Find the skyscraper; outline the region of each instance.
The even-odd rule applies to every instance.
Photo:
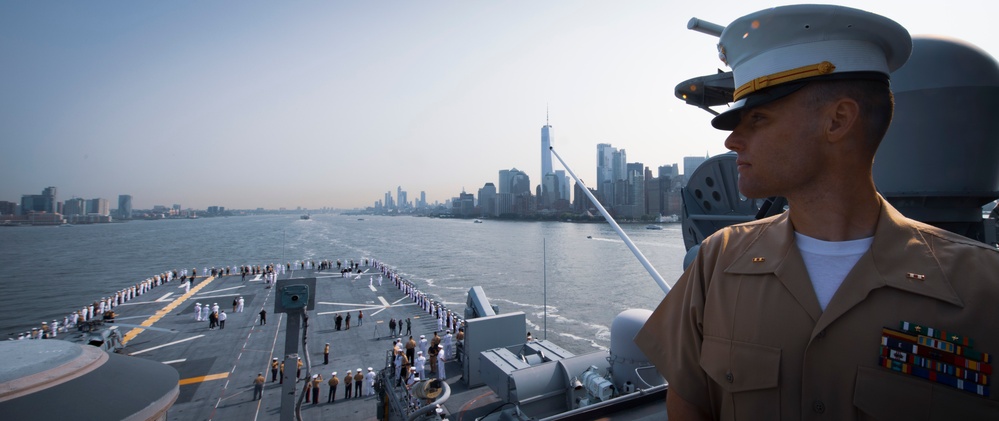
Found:
[[[548,174],[553,173],[552,164],[552,155],[550,149],[552,145],[551,131],[552,127],[549,123],[546,115],[546,125],[542,127],[541,132],[541,175],[542,179]]]
[[[118,202],[118,213],[117,217],[120,219],[132,219],[132,195],[119,195]]]

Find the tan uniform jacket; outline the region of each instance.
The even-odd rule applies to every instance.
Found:
[[[339,379],[335,376],[334,376],[329,379],[328,384],[331,387],[337,386],[339,383]]]
[[[696,258],[634,340],[670,383],[670,390],[717,419],[837,419],[999,419],[999,389],[986,398],[908,374],[899,373],[880,366],[882,327],[898,329],[902,320],[971,337],[978,352],[999,353],[999,253],[994,248],[906,218],[882,199],[881,213],[871,248],[858,261],[822,312],[797,246],[787,214],[722,229],[704,241]]]

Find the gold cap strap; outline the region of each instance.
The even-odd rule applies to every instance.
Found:
[[[733,101],[736,101],[749,94],[766,88],[806,78],[828,74],[833,72],[836,66],[826,60],[820,63],[801,67],[759,77],[748,82],[735,89]]]

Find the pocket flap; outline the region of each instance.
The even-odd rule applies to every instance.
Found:
[[[761,389],[776,388],[779,382],[781,350],[773,347],[745,342],[734,341],[717,337],[705,336],[702,345],[699,363],[708,376],[730,393]]]

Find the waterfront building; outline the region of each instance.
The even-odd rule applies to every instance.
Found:
[[[102,198],[95,198],[87,201],[86,208],[86,214],[94,214],[104,216],[110,215],[110,211],[109,200]]]
[[[51,186],[44,189],[40,195],[22,195],[21,204],[21,214],[26,215],[33,212],[43,212],[54,213],[58,212],[57,197],[57,188]]]
[[[478,190],[480,214],[484,216],[499,216],[497,205],[497,191],[495,185],[490,182],[486,184]]]
[[[16,212],[17,204],[14,202],[4,201],[0,201],[0,215],[14,215]]]
[[[400,185],[397,188],[397,202],[398,200],[397,206],[400,210],[403,209],[408,208],[408,198],[407,192],[402,190]]]
[[[565,170],[555,170],[556,177],[559,181],[559,187],[560,199],[567,201],[571,200],[570,199],[570,183],[569,178],[566,174]]]
[[[392,193],[393,192],[389,191],[385,193],[384,204],[385,209],[388,210],[395,208],[395,207],[392,196]]]
[[[87,209],[85,200],[81,198],[73,198],[65,201],[62,214],[66,216],[77,215],[82,215],[86,214]]]
[[[700,165],[708,159],[707,155],[703,157],[694,156],[684,157],[683,160],[684,166],[683,170],[683,174],[688,180],[690,176],[696,169]]]
[[[118,200],[117,217],[120,219],[132,219],[132,195],[119,195]]]
[[[530,178],[527,174],[514,168],[509,170],[499,170],[499,183],[497,197],[497,211],[499,215],[508,214],[514,214],[521,215],[529,213],[534,207]]]

